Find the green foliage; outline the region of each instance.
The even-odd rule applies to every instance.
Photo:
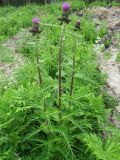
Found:
[[[30,26],[32,17],[36,14],[37,14],[38,10],[38,7],[36,6],[32,7],[34,6],[29,6],[25,7],[21,7],[15,10],[15,8],[10,8],[10,12],[9,14],[5,14],[7,13],[9,8],[7,9],[2,8],[3,12],[2,16],[0,18],[0,41],[1,41],[15,34],[19,31],[19,29],[23,27]]]
[[[74,3],[70,2],[73,4],[71,4],[72,10],[79,10],[84,8],[85,6],[85,2],[86,1],[82,0],[78,3],[78,0],[74,0]]]
[[[69,112],[67,108],[68,104],[64,105],[63,115],[62,118],[61,123],[59,123],[58,109],[49,104],[50,97],[46,97],[45,101],[47,105],[45,111],[43,108],[41,96],[42,92],[35,84],[29,84],[25,87],[20,86],[17,91],[11,88],[6,91],[2,97],[1,95],[0,102],[1,109],[0,111],[1,131],[0,135],[1,139],[1,144],[2,152],[1,157],[9,158],[10,159],[13,154],[17,159],[21,157],[23,158],[27,156],[31,157],[31,159],[56,159],[57,157],[60,159],[71,159],[69,160],[77,159],[81,154],[80,149],[81,151],[81,139],[82,141],[81,133],[93,131],[97,132],[98,123],[103,122],[104,113],[101,107],[103,105],[101,97],[97,98],[90,94],[86,95],[86,90],[81,88],[81,95],[77,101],[77,105],[74,105],[73,109]],[[9,133],[9,136],[6,134]],[[4,106],[8,106],[7,108]]]
[[[109,48],[109,47],[111,44],[111,39],[106,39],[105,38],[104,43],[105,48]]]
[[[106,22],[103,22],[101,25],[100,30],[99,28],[99,33],[98,34],[101,39],[107,32],[107,26]]]
[[[92,22],[88,20],[87,22],[85,19],[82,21],[82,33],[84,36],[85,40],[89,42],[90,41],[92,41],[94,43],[97,37],[97,32],[95,28],[95,24]]]
[[[120,6],[120,5],[119,1],[115,0],[90,0],[92,2],[88,5],[93,6],[108,6],[110,4],[113,6]],[[89,0],[88,0],[88,1],[89,1]]]
[[[0,18],[0,32],[3,39],[15,34],[20,28],[31,25],[31,19],[37,12],[39,17],[41,16],[42,22],[49,25],[42,24],[42,32],[38,39],[38,48],[42,79],[43,79],[43,87],[41,88],[38,81],[37,68],[35,62],[35,40],[31,33],[26,32],[26,33],[22,40],[17,41],[17,50],[23,54],[26,58],[26,62],[23,67],[16,71],[14,84],[8,85],[4,79],[0,85],[0,156],[1,160],[57,160],[100,160],[98,159],[107,160],[111,160],[112,156],[117,160],[117,156],[119,149],[119,142],[117,145],[117,150],[115,150],[116,142],[108,140],[104,145],[101,139],[101,135],[107,114],[105,108],[102,89],[104,82],[104,77],[98,70],[98,66],[96,62],[96,56],[93,51],[93,44],[99,34],[96,29],[94,23],[86,16],[82,18],[82,26],[80,31],[76,35],[77,42],[76,61],[74,91],[73,97],[71,99],[71,109],[69,109],[70,95],[69,97],[71,75],[72,71],[72,61],[73,53],[71,52],[73,47],[73,33],[74,35],[73,27],[76,17],[73,20],[69,26],[66,26],[64,37],[64,43],[62,51],[62,86],[63,90],[62,101],[62,115],[61,122],[59,118],[58,101],[58,63],[57,65],[59,43],[60,27],[55,16],[59,16],[61,14],[60,5],[52,4],[50,9],[49,5],[44,7],[42,6],[42,10],[39,14],[38,11],[41,7],[35,6],[28,6],[19,8],[13,13],[12,9],[6,20],[4,16]],[[100,31],[101,38],[104,35],[105,31]],[[1,21],[5,21],[2,27]],[[71,3],[76,6],[80,4]],[[86,151],[88,147],[89,151],[87,153]]]
[[[105,141],[101,140],[103,139],[94,134],[89,134],[91,135],[86,134],[85,136],[84,134],[84,142],[85,140],[87,147],[88,145],[88,150],[89,148],[92,152],[92,153],[96,158],[96,160],[111,160],[115,159],[116,160],[120,160],[120,141],[114,138],[114,136],[112,137],[108,137]]]
[[[117,100],[107,93],[104,92],[103,95],[104,101],[104,105],[105,103],[106,108],[113,108],[117,106],[118,105]]]

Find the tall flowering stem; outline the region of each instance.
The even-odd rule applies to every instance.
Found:
[[[60,113],[59,111],[59,117],[61,121],[62,111],[61,113],[62,107],[62,98],[61,100],[62,96],[62,50],[63,40],[65,29],[65,24],[69,24],[71,20],[69,18],[70,11],[70,7],[69,3],[65,3],[65,1],[62,5],[62,16],[60,17],[58,17],[58,19],[61,23],[59,24],[62,24],[61,29],[60,43],[58,55],[58,79],[59,83],[58,92],[58,105],[59,109]]]
[[[35,40],[36,48],[36,60],[38,72],[39,79],[39,83],[42,88],[42,79],[40,66],[39,59],[38,46],[38,39],[37,35]]]
[[[71,102],[73,94],[74,89],[74,85],[75,73],[76,57],[77,42],[76,34],[74,33],[73,38],[74,39],[73,44],[73,57],[72,68],[72,72],[70,86],[70,96],[69,107],[69,111],[71,107]],[[81,28],[81,24],[80,20],[77,20],[74,28],[74,32],[75,32],[80,30]]]
[[[39,27],[40,22],[39,18],[33,18],[32,20],[33,26],[31,30],[30,31],[33,35],[34,37],[35,35],[35,40],[36,54],[36,60],[38,72],[40,86],[42,87],[42,79],[40,66],[39,59],[38,46],[38,34],[42,32],[41,31]]]
[[[63,25],[61,27],[61,31],[60,42],[59,46],[58,59],[58,79],[59,83],[58,98],[58,103],[60,114],[59,115],[60,120],[61,118],[61,114],[62,116],[61,112],[62,106],[61,100],[62,96],[62,50],[63,40],[65,28],[65,23],[63,23]]]
[[[70,86],[70,97],[69,108],[70,110],[72,95],[73,97],[74,83],[75,70],[76,58],[76,37],[74,34],[73,39],[74,39],[73,46],[73,55],[72,68],[72,72]]]

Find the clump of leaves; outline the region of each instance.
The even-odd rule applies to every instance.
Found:
[[[87,22],[86,19],[83,19],[81,22],[81,32],[83,35],[86,41],[95,43],[95,41],[97,38],[97,31],[95,27],[95,23],[88,20]],[[89,30],[88,28],[89,26]]]
[[[120,160],[120,141],[116,141],[118,140],[114,137],[115,136],[111,137],[110,136],[103,142],[102,138],[99,137],[95,134],[85,134],[84,136],[84,140],[89,150],[91,150],[93,157],[93,159],[95,155],[95,159],[98,160],[114,160],[112,159]],[[117,133],[117,130],[116,131]],[[119,135],[118,136],[119,138]]]
[[[104,45],[106,49],[109,48],[109,47],[111,44],[112,43],[110,38],[106,35],[104,37],[103,43],[104,41]]]
[[[99,37],[101,38],[107,34],[107,26],[106,22],[102,22],[104,23],[100,24],[100,27],[98,33]]]
[[[117,100],[114,98],[109,94],[105,92],[103,94],[104,103],[107,108],[115,108],[118,104]]]

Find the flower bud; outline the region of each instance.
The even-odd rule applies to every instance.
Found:
[[[69,3],[64,2],[62,5],[62,9],[65,13],[66,12],[70,11],[70,7]]]
[[[32,21],[33,24],[39,24],[40,22],[39,18],[33,18]]]
[[[75,28],[80,29],[81,24],[80,20],[77,20],[75,26]]]
[[[41,32],[39,28],[40,21],[39,18],[33,18],[32,20],[33,26],[31,30],[30,28],[30,32],[34,33],[33,34],[33,35],[37,35],[36,34]]]

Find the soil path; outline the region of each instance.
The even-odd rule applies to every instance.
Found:
[[[98,16],[99,18],[103,16],[103,14],[106,14],[105,12],[107,12],[107,17],[106,20],[108,24],[108,31],[107,35],[104,36],[102,40],[100,40],[100,43],[96,44],[95,47],[96,49],[97,47],[98,55],[100,66],[100,70],[105,73],[107,74],[107,80],[106,85],[107,83],[108,92],[113,96],[120,102],[120,63],[117,62],[117,57],[119,53],[120,55],[120,9],[119,7],[115,7],[107,8],[100,7],[94,9],[94,14],[96,11],[96,16],[97,14],[98,9],[99,11]],[[110,42],[111,44],[104,50],[98,49],[99,48],[104,44],[104,39],[106,38],[111,41]],[[105,59],[105,54],[108,53],[109,53],[110,57],[107,59]],[[97,22],[102,20],[98,19]]]
[[[11,52],[12,58],[12,62],[9,63],[5,61],[5,62],[0,61],[0,72],[2,72],[3,73],[5,77],[9,78],[9,80],[13,80],[14,78],[14,76],[13,76],[17,69],[23,65],[25,61],[25,59],[17,50],[17,45],[16,43],[19,39],[19,43],[21,42],[25,35],[25,29],[22,30],[16,34],[16,35],[9,39],[5,42],[1,44],[2,48],[6,49],[5,50],[7,49],[8,52]],[[3,53],[1,50],[0,53],[2,58],[2,56],[4,57],[6,53],[5,54],[3,50]]]
[[[107,33],[114,32],[112,33],[111,34],[111,42],[112,42],[110,46],[102,53],[101,53],[99,57],[100,65],[101,70],[105,72],[108,76],[107,82],[108,90],[112,95],[113,96],[118,99],[119,103],[120,101],[120,63],[117,63],[117,57],[119,53],[120,55],[120,8],[114,7],[113,8],[107,9],[109,14],[108,17],[108,26],[111,27],[107,29],[109,29],[109,32]],[[109,53],[110,53],[110,58],[107,60],[105,60],[104,55],[106,52]]]
[[[112,112],[110,116],[110,119],[113,124],[118,128],[120,128],[120,120],[118,120],[120,116],[120,59],[118,63],[117,60],[118,55],[120,58],[120,8],[118,7],[104,8],[103,7],[99,8],[99,12],[98,16],[99,22],[101,18],[105,18],[100,15],[102,12],[103,14],[107,13],[107,16],[105,16],[106,20],[108,24],[108,30],[107,35],[105,35],[103,39],[99,43],[95,45],[95,48],[97,48],[96,53],[97,51],[100,66],[100,70],[107,75],[106,85],[107,87],[108,92],[116,99],[117,99],[119,104]],[[104,41],[106,38],[111,42],[109,46],[104,50],[98,49],[99,47],[103,45]],[[105,57],[107,52],[108,55],[109,53],[109,57],[106,59]],[[98,9],[95,9],[96,13],[97,14]]]

